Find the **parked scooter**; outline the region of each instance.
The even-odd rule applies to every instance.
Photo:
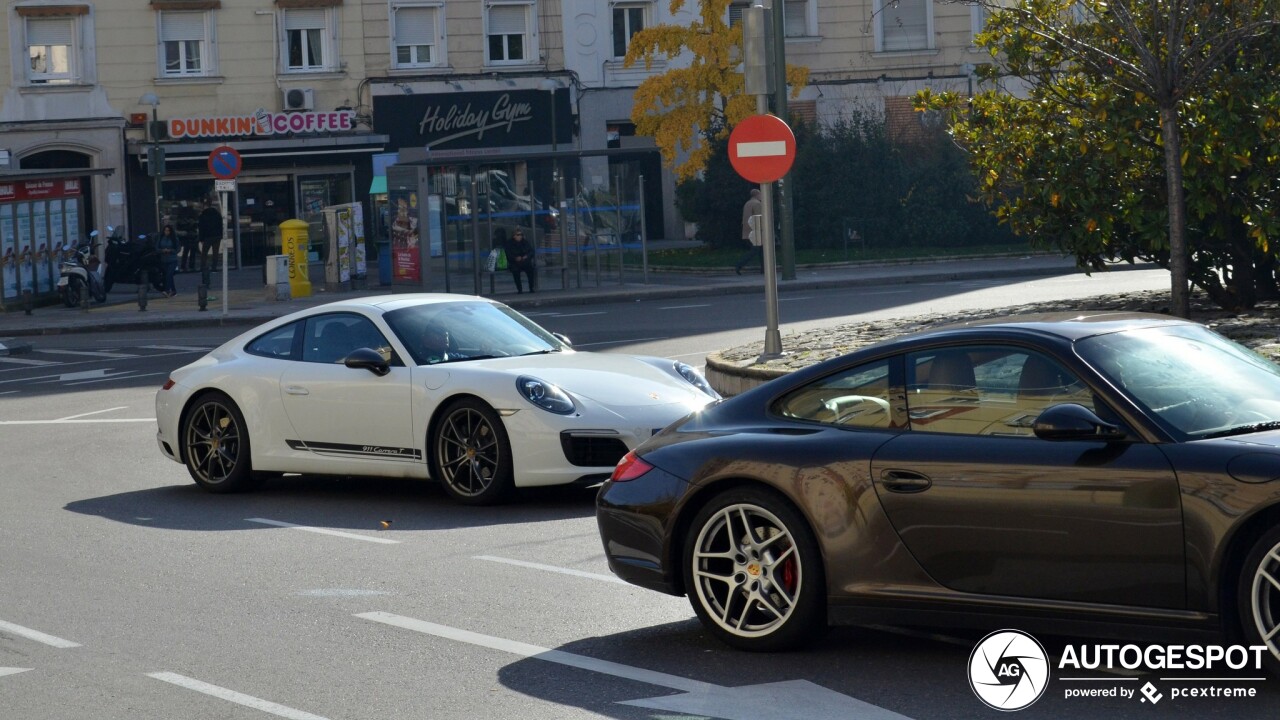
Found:
[[[163,276],[160,255],[156,250],[153,242],[143,235],[132,241],[124,238],[120,229],[115,227],[107,241],[104,281],[105,290],[109,292],[115,283],[140,284],[146,282],[157,291],[164,292]]]
[[[106,293],[101,272],[101,263],[96,254],[98,233],[95,229],[89,235],[87,239],[74,248],[68,245],[63,248],[63,258],[60,264],[60,275],[57,285],[57,292],[67,307],[75,307],[80,305],[86,293],[97,302],[106,302]]]

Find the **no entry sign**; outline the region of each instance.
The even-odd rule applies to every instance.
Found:
[[[774,182],[784,176],[790,170],[795,158],[795,138],[789,126],[782,120],[772,115],[762,114],[748,117],[737,125],[732,132],[729,141],[729,153],[732,166],[744,178],[751,182],[762,183]]]
[[[225,145],[215,148],[208,157],[208,169],[215,178],[221,180],[232,180],[238,175],[242,168],[242,160],[240,154],[233,148]]]

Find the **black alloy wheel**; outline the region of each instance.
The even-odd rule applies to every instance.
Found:
[[[1263,657],[1266,670],[1276,677],[1280,677],[1280,528],[1273,528],[1256,542],[1246,558],[1239,577],[1237,591],[1237,613],[1247,646],[1266,646],[1267,652]]]
[[[256,481],[251,466],[249,437],[242,414],[231,399],[223,393],[211,392],[200,397],[187,412],[182,432],[185,461],[190,474],[196,483],[209,492],[218,493],[231,493],[250,489]]]
[[[766,488],[746,487],[729,490],[714,498],[696,514],[685,539],[683,565],[686,593],[701,622],[720,640],[733,647],[750,651],[779,651],[807,644],[825,625],[826,596],[824,570],[816,543],[805,519],[782,496]]]
[[[449,405],[437,422],[432,447],[433,476],[440,481],[448,494],[458,502],[473,505],[487,505],[501,502],[513,486],[513,471],[510,444],[504,426],[495,412],[484,403],[470,399],[460,399]]]

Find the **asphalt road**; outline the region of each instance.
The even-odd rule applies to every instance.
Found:
[[[206,495],[155,448],[152,396],[169,369],[190,361],[235,331],[213,335],[183,331],[40,337],[32,354],[0,359],[0,656],[0,718],[126,720],[148,719],[581,718],[983,718],[999,716],[975,698],[965,672],[978,634],[837,627],[810,651],[762,656],[729,650],[703,633],[686,601],[619,584],[608,572],[597,537],[590,490],[541,489],[500,508],[460,508],[430,484],[355,478],[289,477],[248,496]],[[719,296],[702,301],[631,303],[546,310],[535,315],[547,328],[569,334],[584,349],[652,353],[698,363],[707,352],[760,339],[764,303],[752,296]],[[1129,271],[1108,276],[1106,287],[1077,276],[782,296],[784,333],[861,318],[878,320],[961,307],[992,306],[1164,286],[1166,274]],[[1239,681],[1230,686],[1255,690],[1250,699],[1172,698],[1179,682],[1119,674],[1080,684],[1055,672],[1044,697],[1019,717],[1273,717],[1280,708],[1280,680]],[[1141,698],[1067,698],[1077,687],[1136,689],[1154,680],[1161,695],[1154,707]],[[1053,656],[1078,638],[1041,638]]]

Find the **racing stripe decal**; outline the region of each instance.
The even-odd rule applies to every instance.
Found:
[[[422,454],[419,450],[412,448],[401,448],[371,445],[360,445],[306,441],[291,439],[285,440],[292,450],[313,452],[320,455],[359,458],[373,458],[417,461],[422,459]]]

